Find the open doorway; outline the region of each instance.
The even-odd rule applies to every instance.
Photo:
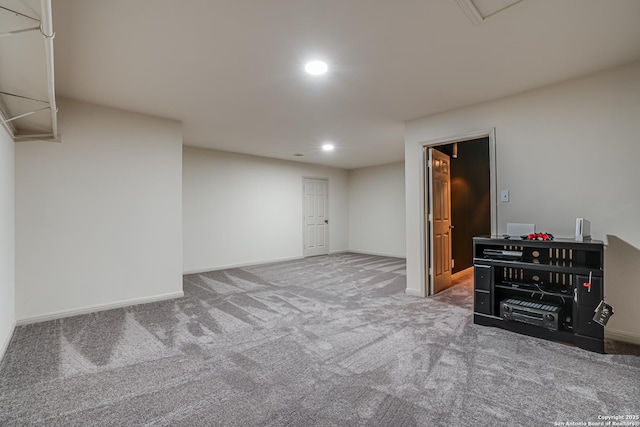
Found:
[[[426,233],[422,240],[425,257],[423,260],[425,269],[425,295],[431,295],[450,286],[452,281],[444,285],[440,282],[436,285],[436,267],[440,265],[450,265],[452,275],[473,266],[473,255],[472,236],[496,234],[497,214],[497,202],[495,172],[495,152],[494,131],[490,130],[455,138],[448,138],[423,144],[426,152],[431,149],[436,149],[450,159],[450,181],[451,235],[451,259],[444,260],[436,258],[443,252],[436,250],[434,240],[435,234],[430,234],[434,224],[433,205],[429,205],[433,198],[432,182],[434,179],[433,170],[427,162],[424,166],[425,177],[423,215]]]
[[[451,157],[451,199],[452,237],[452,274],[456,273],[473,266],[473,252],[472,237],[491,235],[491,209],[489,147],[489,138],[485,137],[456,143],[445,145],[436,148]]]

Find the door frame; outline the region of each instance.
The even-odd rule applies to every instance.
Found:
[[[305,257],[309,256],[305,254],[306,248],[306,228],[305,217],[306,213],[305,186],[306,179],[321,180],[326,182],[326,191],[325,195],[326,199],[326,205],[327,217],[329,221],[327,224],[326,241],[326,247],[327,251],[326,254],[330,254],[330,214],[329,216],[330,208],[329,201],[330,181],[328,177],[310,176],[302,176],[302,213],[301,217],[302,223],[302,256]]]
[[[424,152],[427,148],[450,144],[456,142],[461,142],[484,138],[488,137],[490,186],[491,235],[497,235],[498,225],[497,208],[498,204],[497,183],[495,128],[487,129],[434,139],[419,143],[423,152],[421,161],[419,163],[419,176],[421,177],[419,185],[420,205],[420,287],[424,296],[429,296],[433,295],[433,290],[430,285],[430,279],[429,266],[427,260],[431,255],[428,218],[427,214],[429,209],[428,179],[430,179],[424,158]]]

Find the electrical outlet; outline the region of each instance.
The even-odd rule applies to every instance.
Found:
[[[502,190],[500,193],[500,201],[503,202],[509,202],[509,190]]]

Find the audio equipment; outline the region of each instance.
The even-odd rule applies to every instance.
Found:
[[[544,302],[527,301],[514,298],[510,298],[500,302],[500,316],[506,321],[511,321],[520,322],[542,327],[554,331],[558,330],[561,307]]]
[[[517,259],[523,256],[523,251],[513,250],[491,249],[483,249],[483,255],[485,258],[506,259]]]

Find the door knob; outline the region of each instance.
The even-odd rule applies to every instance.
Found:
[[[325,224],[328,224],[330,222],[328,220],[324,220]]]

